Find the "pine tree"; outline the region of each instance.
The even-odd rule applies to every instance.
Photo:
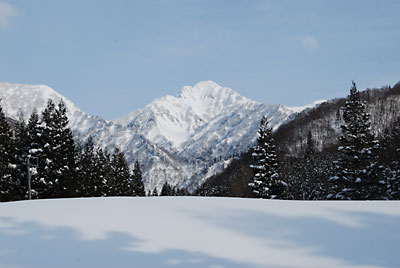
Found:
[[[301,189],[303,200],[312,200],[319,199],[322,191],[321,187],[317,180],[318,174],[317,176],[316,167],[318,164],[317,157],[315,151],[315,142],[312,135],[311,131],[309,131],[307,137],[307,144],[306,149],[304,155],[304,161],[301,168],[302,170],[302,182]]]
[[[75,145],[71,130],[68,126],[69,122],[66,112],[65,103],[61,100],[56,108],[55,104],[50,99],[45,109],[42,113],[41,127],[40,146],[42,152],[39,161],[39,197],[44,198],[73,197],[76,191],[75,156]]]
[[[110,191],[108,186],[109,184],[112,180],[112,171],[110,161],[110,157],[108,152],[99,147],[96,152],[96,162],[95,166],[98,176],[98,181],[97,179],[98,185],[97,184],[98,190],[98,196],[108,196]]]
[[[304,152],[303,158],[295,159],[291,161],[293,161],[290,165],[291,173],[289,177],[290,179],[288,183],[288,190],[286,194],[287,199],[306,200],[310,200],[317,199],[317,194],[319,186],[316,182],[316,178],[315,165],[315,156],[314,142],[311,131],[309,131],[307,137],[306,144],[306,148]]]
[[[377,151],[379,148],[379,143],[372,133],[370,128],[369,115],[366,111],[365,103],[360,100],[360,96],[354,81],[349,96],[343,111],[344,124],[341,126],[342,130],[342,134],[339,139],[340,146],[338,147],[339,159],[335,162],[337,171],[336,175],[329,180],[335,182],[334,193],[329,196],[338,199],[376,199],[381,197],[382,187],[380,183],[380,176],[377,164]]]
[[[396,161],[393,162],[393,172],[390,172],[391,175],[388,180],[388,184],[387,195],[386,194],[387,199],[392,200],[400,200],[400,148],[398,148],[397,151],[397,157]]]
[[[39,119],[39,115],[37,113],[35,109],[31,115],[29,119],[27,127],[28,137],[28,153],[27,158],[36,159],[39,164],[39,167],[31,167],[32,191],[31,189],[32,198],[38,198],[42,197],[40,193],[42,193],[46,186],[43,180],[40,180],[40,174],[42,174],[40,167],[41,164],[39,160],[44,159],[43,154],[43,150],[44,142],[42,142],[43,136],[43,128],[41,124]]]
[[[160,195],[163,196],[173,196],[173,190],[170,184],[166,181],[165,182],[162,188],[161,193]]]
[[[253,180],[249,185],[252,189],[255,195],[260,198],[280,198],[287,186],[286,183],[279,179],[277,158],[275,150],[274,140],[272,136],[272,128],[268,128],[268,119],[264,116],[261,121],[259,130],[258,131],[259,136],[257,140],[258,145],[254,147],[254,151],[252,155],[255,162],[255,165],[250,166],[255,174]]]
[[[28,128],[22,116],[21,116],[18,124],[15,131],[15,143],[14,141],[15,149],[15,157],[16,169],[14,174],[16,185],[16,199],[21,200],[25,199],[27,195],[28,187],[27,161],[29,154],[30,141],[29,137]]]
[[[75,190],[74,196],[79,197],[86,197],[86,187],[84,173],[85,168],[83,159],[84,157],[84,147],[81,141],[79,141],[75,143],[75,157],[74,155],[75,163],[75,170],[76,176],[77,186]]]
[[[134,195],[132,179],[129,168],[126,161],[124,153],[120,152],[118,148],[116,148],[114,153],[112,159],[111,165],[113,170],[113,177],[112,194],[118,196],[132,196]]]
[[[55,165],[57,174],[58,174],[59,194],[60,197],[73,197],[76,190],[75,158],[75,143],[73,138],[72,131],[69,127],[69,120],[67,116],[67,112],[66,108],[65,103],[61,100],[58,105],[57,110],[56,108],[55,127],[56,157]]]
[[[98,185],[97,180],[98,179],[96,169],[96,160],[95,149],[92,137],[90,136],[85,144],[83,151],[81,160],[79,166],[80,166],[79,179],[80,184],[79,185],[79,195],[85,197],[92,197],[97,196]]]
[[[386,129],[382,138],[381,142],[381,152],[380,157],[387,161],[385,163],[391,166],[386,168],[384,173],[386,180],[387,184],[386,195],[386,199],[393,200],[400,200],[400,116],[391,126],[390,128]]]
[[[142,174],[138,160],[136,160],[135,165],[133,171],[132,179],[133,183],[134,194],[137,196],[145,196],[145,189],[144,184],[142,178]]]
[[[153,196],[159,196],[158,191],[156,186],[153,190],[152,194],[150,195]]]
[[[13,139],[12,132],[8,123],[6,120],[1,104],[0,107],[0,202],[2,202],[14,200],[16,194],[15,191],[15,182],[12,177],[13,167],[14,167],[12,162],[13,158]]]
[[[50,198],[59,197],[59,192],[58,175],[56,171],[56,165],[55,161],[57,161],[56,153],[57,147],[55,140],[56,133],[55,128],[55,119],[56,115],[55,106],[54,102],[49,98],[47,105],[45,109],[42,113],[41,124],[41,135],[39,140],[40,144],[39,146],[42,151],[41,158],[39,158],[38,179],[36,191],[39,198]]]

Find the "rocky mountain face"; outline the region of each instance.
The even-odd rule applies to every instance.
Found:
[[[230,162],[232,158],[247,150],[254,144],[260,119],[264,114],[269,118],[271,126],[276,129],[306,107],[296,107],[292,108],[281,105],[263,104],[245,98],[230,88],[222,87],[211,81],[197,83],[194,87],[185,86],[179,96],[166,96],[155,100],[144,108],[118,119],[111,121],[104,120],[100,117],[88,115],[77,107],[69,100],[47,86],[39,85],[26,85],[6,83],[0,83],[0,92],[1,104],[6,115],[15,120],[22,118],[27,120],[34,109],[40,113],[45,107],[49,98],[57,102],[62,99],[66,103],[71,128],[76,138],[84,141],[91,135],[96,144],[112,151],[117,147],[124,152],[131,167],[136,159],[140,160],[146,190],[153,190],[156,186],[159,191],[166,180],[172,185],[192,191],[198,187],[209,177],[223,170]]]

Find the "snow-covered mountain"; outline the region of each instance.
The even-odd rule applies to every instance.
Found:
[[[110,150],[119,147],[126,155],[128,161],[132,166],[136,158],[141,162],[146,189],[149,190],[155,187],[160,190],[166,179],[171,184],[191,190],[195,189],[208,177],[222,170],[234,156],[247,149],[254,144],[260,119],[264,114],[269,118],[271,126],[275,129],[293,115],[307,107],[288,107],[281,105],[263,104],[245,98],[230,88],[222,87],[211,81],[197,83],[194,87],[187,86],[183,88],[179,96],[166,96],[155,100],[144,108],[121,118],[111,121],[106,121],[100,117],[87,115],[66,98],[47,86],[39,85],[26,85],[6,83],[0,83],[0,96],[3,109],[7,116],[17,120],[20,116],[27,119],[35,108],[39,113],[44,109],[49,98],[57,102],[62,98],[66,104],[71,128],[78,139],[85,140],[91,135],[95,142]]]

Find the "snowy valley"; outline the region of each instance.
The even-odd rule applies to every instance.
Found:
[[[143,173],[143,177],[147,191],[156,188],[160,190],[165,181],[174,186],[192,191],[199,187],[207,178],[223,170],[233,158],[249,148],[254,144],[260,119],[264,114],[269,118],[271,126],[276,129],[283,123],[287,121],[296,113],[321,102],[317,102],[305,107],[287,107],[282,105],[264,104],[246,98],[229,88],[223,87],[211,81],[199,82],[194,87],[184,86],[179,96],[166,96],[155,100],[144,108],[112,121],[108,121],[96,116],[90,116],[80,109],[69,100],[52,89],[42,85],[27,85],[7,83],[0,83],[0,94],[3,110],[7,117],[17,120],[21,117],[27,120],[34,109],[40,113],[46,106],[48,99],[52,99],[56,102],[63,100],[67,108],[67,112],[75,138],[85,141],[92,135],[95,143],[111,151],[116,147],[125,153],[129,165],[133,167],[135,160],[139,159]]]

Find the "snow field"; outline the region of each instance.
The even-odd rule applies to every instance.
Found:
[[[154,197],[128,198],[102,198],[35,200],[0,204],[0,267],[161,267],[207,267],[211,268],[232,267],[400,267],[398,249],[400,234],[398,224],[400,217],[400,202],[369,201],[365,202],[289,201],[248,199],[184,197]]]

